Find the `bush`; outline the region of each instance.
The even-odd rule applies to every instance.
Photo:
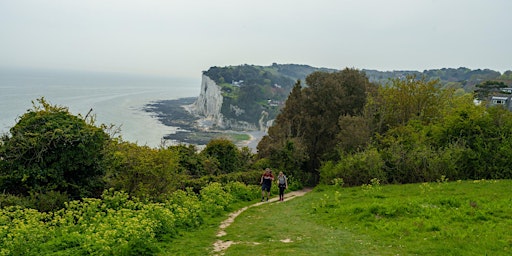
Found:
[[[10,136],[2,136],[1,141],[0,159],[3,159],[0,170],[0,190],[15,194],[27,195],[31,192],[44,193],[51,191],[57,191],[69,194],[72,198],[91,197],[99,196],[104,186],[101,179],[104,174],[103,160],[105,147],[110,138],[103,128],[94,126],[93,120],[87,120],[79,116],[73,116],[66,107],[53,106],[48,103],[43,98],[38,100],[40,106],[34,105],[34,109],[21,116],[17,124],[10,129]]]
[[[214,182],[205,187],[200,191],[200,195],[203,212],[213,217],[219,216],[223,212],[228,209],[227,208],[234,200],[234,196],[228,193],[229,192],[224,191],[221,184],[217,182]]]
[[[174,192],[170,195],[165,203],[168,208],[173,212],[176,218],[175,224],[177,228],[185,228],[187,229],[196,227],[203,223],[203,215],[202,206],[199,198],[197,194],[192,191],[191,187],[186,190],[179,190]]]
[[[320,172],[321,183],[326,184],[332,184],[333,180],[341,178],[346,185],[350,186],[356,186],[365,184],[374,178],[381,180],[386,180],[386,174],[383,172],[384,162],[376,149],[370,148],[368,150],[343,157],[338,163],[328,162],[321,167]]]
[[[251,185],[246,185],[240,182],[230,182],[225,185],[225,190],[232,195],[236,199],[242,201],[251,201],[259,198],[260,194],[258,193],[259,189],[259,186]]]

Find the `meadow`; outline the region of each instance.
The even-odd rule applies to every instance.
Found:
[[[358,187],[345,188],[340,186],[319,186],[307,195],[289,201],[273,203],[249,209],[240,215],[232,225],[226,229],[227,235],[221,239],[234,242],[225,252],[225,255],[510,255],[512,251],[512,211],[511,180],[482,180],[449,182],[443,179],[437,182],[402,185],[380,185],[378,180],[373,180],[372,183]]]

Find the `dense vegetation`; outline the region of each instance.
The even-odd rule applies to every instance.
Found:
[[[0,206],[21,205],[47,211],[57,209],[70,199],[80,199],[88,197],[98,198],[104,190],[114,189],[142,199],[157,201],[162,200],[175,191],[191,187],[197,192],[211,182],[223,182],[237,181],[247,184],[258,184],[262,168],[268,167],[264,160],[256,161],[254,156],[248,148],[238,148],[230,140],[221,138],[210,141],[202,151],[191,145],[181,145],[157,148],[152,148],[123,141],[117,134],[116,128],[103,125],[97,127],[94,123],[94,116],[89,114],[85,117],[72,115],[66,107],[54,106],[42,98],[35,103],[33,108],[21,116],[17,124],[10,129],[10,134],[4,134],[0,141],[0,188],[4,193]]]
[[[291,92],[287,101],[268,133],[258,144],[259,156],[269,158],[274,165],[293,169],[316,182],[329,183],[340,177],[348,185],[361,185],[376,177],[384,183],[407,183],[433,181],[444,175],[451,180],[464,179],[481,179],[512,178],[512,173],[508,161],[512,154],[512,113],[501,106],[475,105],[473,94],[440,85],[439,80],[428,80],[424,77],[408,76],[389,80],[385,86],[371,84],[363,72],[353,69],[347,69],[333,73],[316,72],[307,77],[305,88],[298,82]]]
[[[385,85],[373,83],[363,71],[348,68],[340,71],[318,71],[305,75],[305,80],[292,81],[289,77],[308,69],[302,66],[286,70],[288,66],[272,65],[288,75],[279,77],[271,70],[258,70],[265,79],[230,77],[277,88],[274,83],[291,82],[285,104],[279,110],[273,125],[258,146],[258,154],[254,154],[247,148],[238,148],[230,140],[222,138],[211,140],[202,151],[191,145],[164,146],[152,148],[123,141],[117,134],[116,127],[95,124],[94,115],[75,116],[65,107],[51,105],[42,98],[37,101],[0,140],[0,226],[0,255],[87,254],[143,255],[157,253],[161,244],[170,243],[182,232],[199,228],[208,220],[222,215],[259,197],[258,184],[262,169],[270,166],[276,172],[283,171],[290,179],[290,189],[297,189],[304,185],[331,184],[347,187],[379,183],[415,183],[450,180],[510,179],[512,174],[508,159],[512,158],[512,113],[503,107],[474,103],[475,94],[442,83],[438,80],[410,75],[389,79]],[[488,95],[511,85],[510,72],[481,82],[475,86]],[[235,97],[269,96],[257,87]],[[216,74],[225,79],[230,76],[221,68]],[[252,66],[242,66],[247,70],[258,69]]]

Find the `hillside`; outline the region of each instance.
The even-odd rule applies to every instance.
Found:
[[[310,74],[317,71],[330,72],[337,72],[333,69],[311,67],[307,65],[289,64],[278,64],[274,63],[270,66],[240,65],[239,66],[213,67],[202,73],[213,81],[220,87],[220,93],[222,97],[222,103],[217,114],[221,114],[224,120],[217,123],[218,128],[234,129],[239,128],[243,130],[251,129],[262,130],[267,128],[259,122],[263,120],[269,121],[275,118],[297,80],[301,80],[305,86],[304,80]],[[408,75],[414,75],[418,77],[425,77],[429,80],[438,79],[442,86],[473,91],[476,85],[489,80],[504,80],[508,85],[512,84],[512,72],[508,72],[503,75],[499,72],[487,69],[482,69],[473,70],[461,67],[457,69],[449,68],[420,71],[390,71],[362,70],[372,82],[384,85],[392,78],[402,78]],[[206,116],[211,113],[205,115],[199,111],[199,115]],[[237,126],[243,121],[245,125]],[[205,92],[211,88],[204,88]]]
[[[158,118],[166,125],[184,128],[175,134],[169,134],[164,138],[194,144],[206,144],[211,138],[220,136],[228,130],[238,132],[265,132],[282,108],[294,84],[300,79],[303,86],[307,86],[304,81],[307,76],[315,71],[330,72],[337,72],[335,69],[313,67],[308,65],[290,64],[273,64],[269,66],[245,65],[218,67],[214,66],[203,72],[200,95],[192,104],[190,100],[185,103],[179,101],[162,101],[148,105],[148,111],[156,113]],[[487,69],[470,69],[462,67],[456,69],[452,68],[435,69],[422,71],[383,71],[364,69],[362,70],[372,82],[384,85],[391,79],[402,78],[408,75],[414,75],[418,77],[425,77],[429,80],[438,79],[443,87],[462,89],[467,92],[474,91],[477,85],[490,80],[503,81],[508,87],[512,86],[512,71],[508,71],[503,74],[499,72]],[[185,106],[185,110],[179,106]]]
[[[245,128],[252,126],[256,129],[262,129],[260,122],[263,118],[266,120],[273,120],[279,112],[292,88],[297,80],[303,80],[310,74],[316,71],[335,72],[335,69],[317,68],[305,65],[291,64],[277,64],[275,63],[270,66],[264,66],[246,65],[222,67],[212,67],[208,70],[203,72],[203,74],[214,81],[216,85],[220,87],[222,99],[222,104],[220,108],[220,113],[225,118],[224,122],[233,123],[220,128],[232,129],[238,127],[237,122],[246,122]],[[205,88],[206,91],[211,88]]]
[[[472,92],[475,88],[476,85],[488,80],[500,80],[504,81],[510,85],[512,84],[512,71],[507,71],[502,74],[500,72],[488,69],[479,69],[473,70],[462,67],[456,68],[448,68],[425,70],[423,72],[417,71],[385,71],[369,70],[363,69],[370,81],[381,84],[385,84],[390,79],[404,77],[408,75],[414,75],[418,77],[425,76],[428,80],[439,79],[441,85],[453,88],[461,88],[468,92]]]

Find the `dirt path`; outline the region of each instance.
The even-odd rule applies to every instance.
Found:
[[[273,197],[267,202],[260,202],[243,208],[230,214],[227,219],[220,224],[219,229],[216,236],[220,238],[226,235],[225,229],[231,225],[234,221],[236,217],[249,208],[272,202],[278,201],[278,197]],[[233,244],[238,243],[234,241],[224,241],[220,239],[213,244],[213,253],[216,255],[223,255],[223,252]],[[298,196],[302,196],[311,190],[311,188],[305,188],[299,191],[295,191],[285,194],[285,201],[290,200]]]

